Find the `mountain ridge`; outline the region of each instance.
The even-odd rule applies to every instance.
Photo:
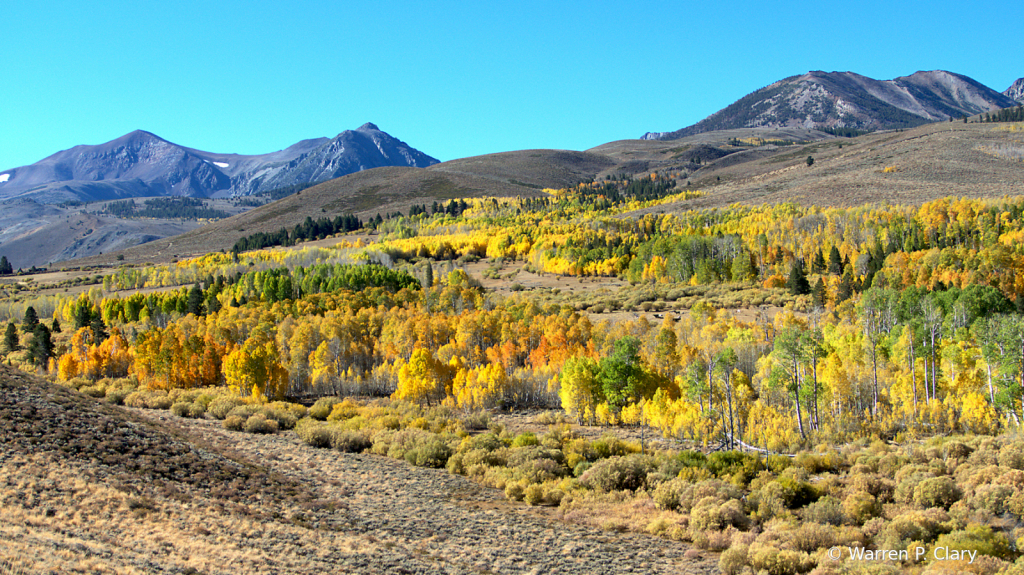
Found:
[[[672,140],[710,131],[758,127],[849,128],[869,131],[915,127],[926,123],[996,110],[1018,104],[1009,94],[997,92],[966,76],[942,70],[916,72],[912,75],[881,81],[851,72],[832,72],[814,71],[782,79],[751,93],[693,125],[671,132],[647,132],[640,139]]]
[[[255,194],[290,185],[312,183],[375,167],[394,166],[426,167],[438,163],[437,159],[419,151],[368,122],[355,130],[345,130],[333,138],[317,138],[304,140],[278,151],[256,155],[227,154],[203,151],[175,144],[146,130],[136,130],[108,142],[96,145],[80,145],[56,153],[33,164],[0,172],[0,199],[30,197],[46,203],[73,201],[90,201],[149,196],[229,197]]]

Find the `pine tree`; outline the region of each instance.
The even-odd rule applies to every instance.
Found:
[[[35,328],[39,323],[37,312],[31,305],[26,310],[23,319],[22,328],[23,332],[28,333],[33,332]]]
[[[824,257],[822,253],[820,247],[816,252],[812,264],[812,273],[821,274],[825,272],[827,265]]]
[[[424,283],[423,287],[426,288],[432,287],[434,283],[433,270],[432,266],[428,261],[425,266],[424,275]]]
[[[61,325],[55,313],[50,329],[51,333],[61,333]]]
[[[37,367],[46,365],[47,360],[53,356],[54,347],[49,329],[43,324],[37,324],[33,332],[33,338],[28,348],[30,361]]]
[[[756,278],[756,271],[752,262],[750,253],[742,250],[733,260],[731,266],[731,273],[733,281],[748,281]]]
[[[843,262],[837,247],[833,245],[830,250],[829,256],[828,271],[830,275],[840,275],[843,270]]]
[[[810,286],[805,273],[802,260],[795,259],[787,283],[787,287],[791,295],[802,295],[810,293]]]
[[[853,284],[852,271],[848,268],[841,278],[836,297],[836,304],[840,303],[850,298],[853,292]]]
[[[10,353],[20,349],[20,345],[17,328],[13,322],[8,322],[3,342],[6,353]]]
[[[106,340],[108,336],[105,325],[101,317],[97,315],[92,320],[89,326],[93,335],[93,341],[98,344]]]
[[[8,260],[6,256],[0,256],[0,275],[8,275],[12,274],[14,270],[12,264]]]
[[[188,293],[187,313],[197,316],[202,315],[203,309],[203,293],[198,283],[195,283]]]
[[[209,297],[206,302],[206,307],[209,313],[215,313],[219,311],[222,307],[218,298],[216,297]]]
[[[812,292],[812,302],[815,307],[825,307],[827,303],[827,293],[825,285],[822,278],[819,278]]]

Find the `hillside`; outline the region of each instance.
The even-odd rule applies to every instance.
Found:
[[[648,132],[642,139],[673,140],[705,132],[756,127],[840,127],[871,131],[910,128],[931,122],[973,115],[1016,105],[1012,96],[995,91],[966,76],[938,70],[882,81],[849,72],[827,72],[815,71],[781,80],[752,93],[693,125],[673,132]]]
[[[729,205],[737,202],[748,204],[795,202],[802,205],[847,206],[884,202],[914,205],[951,195],[972,198],[995,198],[1019,194],[1024,184],[1024,167],[1017,154],[1024,149],[1024,142],[1018,132],[1012,132],[997,124],[945,122],[926,125],[910,130],[871,134],[852,139],[838,138],[778,149],[770,155],[741,163],[731,163],[728,157],[712,163],[696,174],[708,195],[686,204],[686,208]],[[808,156],[815,158],[812,167],[805,164]]]
[[[709,573],[717,559],[686,556],[687,546],[642,535],[625,535],[564,523],[506,502],[500,492],[440,470],[419,468],[385,457],[316,449],[303,444],[294,433],[260,437],[226,430],[216,421],[179,419],[165,411],[153,412],[116,407],[0,365],[0,533],[0,571],[6,574],[96,572],[225,574],[358,572],[363,573],[480,573],[485,567],[503,565],[518,572],[555,567],[566,573],[622,573],[638,560],[651,573]],[[547,541],[527,557],[518,552],[523,544]],[[582,557],[562,551],[571,545]]]
[[[596,154],[550,150],[528,150],[467,158],[435,165],[425,169],[393,167],[372,169],[325,182],[273,203],[222,221],[218,221],[175,237],[140,245],[118,253],[126,263],[143,263],[230,249],[238,239],[259,232],[272,232],[302,223],[307,218],[331,217],[351,213],[365,219],[397,210],[407,214],[411,205],[462,198],[486,196],[505,197],[536,197],[542,195],[542,188],[561,188],[595,178],[600,171],[612,168],[617,162]],[[55,267],[113,264],[115,255],[107,253],[56,264]]]

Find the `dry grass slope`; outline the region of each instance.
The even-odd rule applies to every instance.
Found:
[[[225,430],[215,421],[176,418],[167,411],[145,412],[111,406],[20,372],[0,366],[0,568],[12,573],[187,573],[197,574],[316,573],[566,573],[716,573],[717,558],[654,537],[607,532],[565,523],[506,502],[501,493],[439,470],[417,468],[383,457],[310,448],[291,432],[259,437]]]

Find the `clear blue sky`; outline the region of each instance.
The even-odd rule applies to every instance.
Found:
[[[986,3],[968,11],[965,4],[922,2],[618,2],[366,2],[194,2],[5,1],[0,34],[0,170],[28,164],[77,144],[98,144],[141,128],[176,143],[212,152],[254,154],[279,150],[302,139],[333,135],[369,122],[440,160],[533,147],[584,150],[606,142],[685,127],[773,81],[812,70],[851,71],[883,80],[923,70],[942,69],[964,74],[1000,92],[1024,74],[1016,50],[1024,8],[1017,2]]]

